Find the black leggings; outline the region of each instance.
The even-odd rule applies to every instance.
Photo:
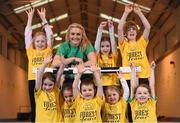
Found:
[[[35,80],[28,80],[29,84],[29,93],[31,108],[31,122],[35,122],[35,116],[36,112],[35,114],[36,109],[35,100],[34,94],[35,84]]]

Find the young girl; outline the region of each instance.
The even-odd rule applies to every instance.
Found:
[[[126,80],[123,78],[122,73],[118,73],[118,77],[120,80],[122,87],[124,91],[124,94],[122,90],[119,86],[115,86],[115,85],[105,87],[105,97],[106,101],[102,111],[102,116],[103,122],[127,122],[126,114],[127,106],[127,100],[129,96],[129,89]],[[123,93],[123,97],[122,95]]]
[[[78,84],[81,76],[84,71],[85,71],[84,68],[83,64],[80,64],[78,67],[78,73],[75,77],[75,79],[73,83],[73,93],[75,100],[74,105],[75,103],[76,110],[76,114],[74,122],[101,122],[101,108],[103,104],[103,98],[102,100],[103,94],[103,92],[101,84],[100,74],[96,66],[91,66],[90,70],[93,72],[96,79],[97,85],[97,91],[94,83],[92,80],[87,78],[81,81],[80,86],[80,91],[78,88]]]
[[[52,56],[47,56],[49,57],[45,58],[44,63],[40,69],[38,70],[36,79],[35,92],[36,110],[36,122],[61,122],[63,121],[60,106],[60,90],[58,86],[56,84],[56,79],[53,73],[47,72],[44,73],[45,69],[47,66],[52,60]],[[60,68],[61,72],[62,71],[64,70]]]
[[[35,103],[34,96],[35,78],[35,74],[33,73],[33,69],[38,68],[43,64],[44,58],[51,54],[52,50],[52,48],[51,50],[53,44],[52,35],[53,34],[51,29],[49,26],[45,17],[46,11],[44,8],[40,8],[42,9],[40,10],[37,9],[39,15],[42,21],[46,34],[43,32],[36,32],[33,38],[32,37],[32,29],[31,24],[32,26],[32,20],[35,9],[31,9],[26,11],[28,18],[27,25],[25,29],[25,39],[26,51],[28,59],[28,76],[29,88],[29,92],[31,107],[31,121],[34,122],[35,122]]]
[[[132,116],[133,122],[157,122],[156,109],[156,103],[155,88],[154,89],[155,83],[155,79],[154,74],[155,64],[153,61],[151,64],[149,87],[147,84],[141,84],[137,86],[137,81],[136,77],[135,66],[132,67],[132,79],[131,90],[130,103],[132,112]]]
[[[141,67],[141,71],[142,72],[138,73],[139,82],[148,84],[148,79],[150,75],[150,68],[148,60],[146,53],[146,48],[148,44],[149,40],[148,38],[149,36],[151,26],[150,25],[148,21],[141,11],[141,10],[138,5],[134,4],[136,5],[126,5],[125,8],[123,15],[120,20],[118,27],[118,35],[119,45],[122,57],[122,64],[125,68],[126,67],[130,65],[130,63],[134,63],[136,66],[140,66]],[[125,23],[127,17],[133,10],[140,18],[145,28],[141,36],[137,41],[136,39],[138,31],[138,28],[136,24],[132,21]],[[127,80],[130,80],[130,74],[125,74],[126,81]],[[126,39],[125,37],[126,35]],[[131,81],[127,81],[129,82]]]
[[[117,66],[117,62],[118,54],[116,48],[114,36],[114,27],[112,21],[108,20],[109,21],[103,21],[99,26],[97,34],[95,43],[95,47],[97,54],[97,61],[99,66],[102,67],[115,67]],[[109,73],[105,73],[103,74],[102,75],[102,85],[104,86],[115,85],[119,85],[118,79],[116,74]],[[103,28],[107,25],[108,23],[110,38],[106,37],[102,37]]]
[[[64,101],[63,100],[62,109],[62,113],[64,121],[65,122],[73,122],[75,117],[76,111],[74,104],[74,99],[73,95],[72,82],[69,82],[72,80],[67,80],[66,78],[63,82],[62,87],[62,93]]]

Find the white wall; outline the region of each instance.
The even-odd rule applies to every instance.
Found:
[[[29,112],[30,110],[29,106],[28,87],[27,74],[24,70],[19,67],[2,56],[0,54],[0,99],[0,119],[13,119],[17,117],[17,113],[20,112]],[[20,107],[20,106],[22,106],[21,110]]]
[[[180,48],[179,48],[166,57],[160,62],[157,64],[156,71],[156,93],[158,98],[157,109],[158,116],[161,115],[172,117],[180,117],[180,109],[179,111],[180,101],[179,95],[180,91],[180,54]],[[170,64],[170,61],[174,61],[175,64]]]

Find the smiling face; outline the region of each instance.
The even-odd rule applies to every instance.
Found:
[[[137,33],[137,29],[136,28],[132,26],[133,27],[131,27],[127,29],[127,33],[126,34],[129,41],[135,41],[136,39]]]
[[[51,92],[53,90],[54,86],[54,82],[50,80],[47,78],[45,79],[44,80],[42,86],[42,90],[47,92]]]
[[[86,85],[82,85],[81,88],[81,94],[83,98],[89,100],[89,99],[93,99],[94,98],[95,92],[94,85],[93,84],[90,84]]]
[[[103,55],[105,54],[109,54],[111,49],[110,46],[110,42],[108,41],[101,41],[101,43],[100,50]]]
[[[39,50],[43,50],[47,47],[47,43],[46,38],[44,34],[45,33],[39,32],[36,34],[35,35],[33,39],[33,44],[35,49]]]
[[[140,86],[141,87],[138,87],[135,94],[135,98],[136,98],[138,102],[143,103],[147,102],[147,101],[150,97],[150,93],[148,89],[144,87]]]
[[[68,106],[71,106],[73,102],[74,99],[72,89],[67,89],[63,91],[63,95],[64,99]]]
[[[80,28],[74,27],[70,29],[69,33],[69,37],[70,43],[74,46],[79,46],[82,40],[82,32]]]
[[[118,91],[113,88],[107,88],[105,92],[105,96],[107,103],[112,104],[110,105],[115,104],[119,101],[120,97],[119,93],[117,92]]]

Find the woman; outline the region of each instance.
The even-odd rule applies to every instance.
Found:
[[[78,63],[83,61],[85,65],[85,66],[89,66],[97,63],[96,61],[96,57],[94,49],[87,37],[84,29],[80,24],[74,23],[70,25],[69,26],[66,35],[66,41],[61,44],[60,45],[57,51],[52,64],[55,67],[59,67],[59,65],[62,61],[67,67],[73,67],[78,64]],[[74,78],[74,76],[69,77],[72,78]]]

